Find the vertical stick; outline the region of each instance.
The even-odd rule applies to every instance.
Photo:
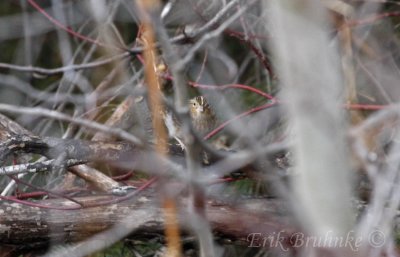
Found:
[[[141,0],[139,2],[144,11],[142,13],[144,17],[142,19],[142,34],[141,38],[144,44],[145,48],[144,52],[145,78],[148,89],[148,98],[152,115],[152,119],[156,142],[156,150],[160,155],[167,156],[167,133],[161,116],[161,112],[163,107],[161,96],[160,83],[156,72],[157,54],[154,48],[155,38],[154,30],[150,19],[147,17],[145,12],[150,12],[155,9],[161,4],[156,0]],[[165,219],[165,231],[167,243],[167,251],[166,256],[177,257],[181,257],[181,246],[177,216],[177,208],[175,200],[167,193],[164,196],[163,203]],[[163,191],[168,191],[164,189]]]

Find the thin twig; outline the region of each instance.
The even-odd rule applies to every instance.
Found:
[[[68,115],[55,111],[39,107],[33,108],[22,107],[5,104],[0,104],[0,111],[22,114],[27,114],[36,116],[40,116],[73,123],[79,125],[95,130],[103,132],[118,137],[134,144],[137,146],[144,146],[140,139],[129,133],[123,130],[116,128],[109,127],[102,124],[77,117],[72,117]]]
[[[258,0],[251,0],[241,9],[236,13],[230,17],[225,21],[216,29],[206,34],[192,46],[188,53],[185,56],[185,57],[175,64],[179,69],[183,69],[193,58],[196,52],[208,41],[220,35],[228,26],[239,18],[248,8],[254,4]]]
[[[126,52],[125,53],[119,54],[103,60],[95,61],[90,63],[71,65],[60,67],[61,68],[48,69],[40,67],[30,66],[24,66],[12,64],[4,63],[0,63],[0,68],[12,69],[12,70],[24,72],[33,72],[46,75],[53,75],[70,71],[86,69],[94,68],[100,66],[111,63],[115,61],[119,61],[130,56],[130,53]]]

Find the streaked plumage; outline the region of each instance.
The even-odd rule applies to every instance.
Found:
[[[215,114],[211,107],[203,96],[197,96],[189,101],[189,110],[193,127],[194,129],[200,136],[204,136],[208,133],[215,128],[216,123],[217,119]],[[170,136],[176,139],[180,144],[183,148],[183,143],[181,140],[182,137],[180,129],[181,124],[179,120],[170,112],[164,110],[163,116],[165,124],[168,130]]]
[[[189,101],[189,106],[192,123],[194,128],[199,134],[203,136],[210,132],[211,130],[215,128],[216,122],[216,117],[214,112],[206,100],[203,96],[197,96]]]

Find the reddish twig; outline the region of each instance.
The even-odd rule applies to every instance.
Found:
[[[21,180],[14,176],[10,176],[12,175],[8,176],[13,179],[17,184],[22,184],[28,187],[32,188],[36,190],[41,190],[46,193],[46,194],[55,196],[66,199],[70,201],[80,205],[83,206],[83,204],[68,196],[52,191],[41,188],[38,187],[26,182]],[[20,197],[18,196],[17,196],[18,198]]]
[[[133,176],[134,172],[135,171],[130,171],[126,173],[118,176],[113,176],[112,179],[116,181],[123,181],[128,179]]]
[[[208,139],[216,134],[220,131],[226,126],[232,122],[240,118],[248,115],[252,113],[260,111],[269,108],[281,102],[277,98],[258,89],[247,85],[237,84],[230,84],[218,86],[214,85],[207,85],[195,83],[196,82],[187,82],[193,87],[214,90],[224,90],[232,88],[247,90],[260,95],[267,99],[273,101],[258,107],[253,108],[240,114],[229,120],[224,122],[215,129],[206,135],[204,139]],[[167,74],[162,76],[166,79],[173,80],[172,75]]]
[[[357,26],[364,25],[376,22],[377,20],[384,19],[390,17],[395,17],[400,16],[400,11],[397,11],[393,12],[389,12],[378,14],[373,16],[358,20],[350,20],[347,24],[347,25],[352,27]]]
[[[121,48],[113,46],[108,45],[83,35],[77,32],[66,26],[56,19],[49,14],[42,8],[33,0],[28,0],[29,4],[33,7],[49,20],[51,22],[58,27],[62,29],[75,37],[85,41],[88,42],[95,44],[99,46],[116,49],[121,49]]]
[[[22,193],[17,196],[17,198],[21,200],[24,199],[33,198],[37,198],[49,195],[47,192],[43,191],[34,191],[36,192]],[[66,190],[62,192],[57,192],[57,193],[65,195],[65,194],[69,194],[74,193],[74,194],[88,191],[89,190],[81,189],[74,189],[72,190]]]
[[[248,45],[250,48],[258,58],[264,67],[269,73],[272,78],[275,79],[276,75],[273,71],[271,65],[269,61],[262,51],[262,50],[255,46],[251,39],[248,35],[231,30],[230,30],[228,34],[229,35],[238,39]]]
[[[228,125],[234,121],[250,114],[256,112],[269,108],[279,103],[278,101],[275,101],[268,103],[258,107],[253,108],[238,115],[226,121],[221,124],[215,129],[206,135],[204,138],[206,140],[210,138],[216,134]]]
[[[344,104],[344,108],[354,110],[381,110],[390,107],[390,105],[377,105],[359,104]]]
[[[274,101],[278,101],[278,99],[277,99],[271,95],[264,92],[258,89],[247,85],[237,84],[228,84],[219,86],[213,85],[208,85],[200,84],[193,82],[189,82],[189,86],[190,85],[196,88],[196,87],[205,89],[220,90],[224,90],[232,88],[236,88],[246,90],[260,95],[267,99]]]
[[[25,205],[33,207],[41,208],[46,209],[65,210],[75,210],[80,209],[83,207],[79,205],[67,207],[62,207],[52,206],[40,204],[33,202],[29,201],[21,200],[16,197],[8,196],[1,196],[0,194],[0,199],[9,201]]]
[[[245,33],[238,31],[237,31],[230,29],[226,29],[225,32],[227,34],[230,36],[240,37],[244,38],[245,37]],[[269,38],[267,36],[254,34],[249,33],[247,36],[248,40],[254,39],[258,39],[265,40]]]
[[[33,202],[21,200],[16,197],[8,196],[1,196],[0,194],[0,199],[6,200],[25,205],[33,207],[43,208],[43,209],[66,210],[76,210],[84,208],[95,207],[112,204],[118,203],[130,199],[140,193],[151,185],[156,182],[158,178],[154,177],[147,181],[141,186],[134,191],[122,197],[115,198],[107,200],[100,201],[96,203],[90,204],[84,204],[83,206],[79,205],[64,207],[39,204]]]

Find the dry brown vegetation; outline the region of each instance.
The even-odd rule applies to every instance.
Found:
[[[21,0],[17,1],[0,1],[0,192],[0,256],[211,256],[399,256],[398,210],[400,202],[399,149],[400,89],[398,21],[400,6],[398,1],[336,0],[176,0],[56,1]],[[197,131],[189,100],[199,95],[204,108],[213,113],[213,128],[206,133]],[[165,125],[166,112],[179,123],[179,144]]]

